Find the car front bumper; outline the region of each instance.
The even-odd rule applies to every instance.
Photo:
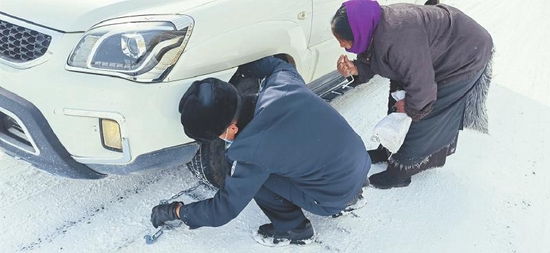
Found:
[[[75,161],[59,141],[46,120],[40,112],[33,104],[18,96],[0,87],[0,146],[6,154],[21,159],[30,163],[34,166],[50,173],[71,178],[77,178],[98,179],[106,176],[90,169],[90,168]]]
[[[192,158],[198,149],[197,143],[192,143],[171,147],[140,155],[131,163],[123,165],[101,164],[82,164],[76,161],[63,146],[40,111],[30,102],[0,87],[0,148],[8,155],[25,161],[40,169],[52,174],[71,178],[90,179],[99,179],[104,177],[108,174],[128,174],[153,169],[161,169],[173,167],[186,163]]]

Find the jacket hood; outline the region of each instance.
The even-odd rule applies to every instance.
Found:
[[[2,0],[0,7],[0,12],[7,14],[13,17],[29,21],[33,23],[66,32],[82,32],[87,30],[99,22],[109,19],[125,16],[156,14],[171,14],[180,13],[217,0],[159,0],[155,1],[147,0],[103,0],[85,1],[63,0]]]

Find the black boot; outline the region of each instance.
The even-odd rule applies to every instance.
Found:
[[[389,155],[389,151],[380,145],[377,149],[369,150],[368,149],[368,153],[371,159],[371,163],[374,164],[383,162],[387,162],[388,159],[390,154]]]
[[[350,201],[343,210],[338,213],[332,215],[332,218],[336,218],[350,213],[365,206],[367,202],[365,196],[365,192],[370,184],[368,178],[367,178],[363,184],[363,186],[358,193],[355,198]]]
[[[440,1],[438,0],[429,0],[427,1],[426,1],[424,5],[435,5],[440,3]]]
[[[389,189],[395,187],[404,187],[408,186],[411,182],[411,177],[409,176],[400,176],[395,173],[387,170],[373,175],[372,174],[369,178],[371,185],[372,185],[377,188],[382,189]]]
[[[277,232],[274,227],[272,223],[266,224],[260,226],[257,232],[253,234],[254,239],[259,243],[263,245],[270,246],[285,246],[290,244],[305,245],[313,242],[315,233],[312,226],[310,221],[306,219],[297,227],[291,230],[284,232]]]

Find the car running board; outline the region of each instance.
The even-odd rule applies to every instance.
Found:
[[[308,86],[313,92],[319,96],[325,101],[330,102],[335,98],[339,96],[352,89],[355,85],[349,83],[354,81],[352,80],[350,81],[339,73],[338,71],[333,71],[308,84]]]

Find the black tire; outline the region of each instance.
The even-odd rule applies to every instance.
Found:
[[[193,159],[186,165],[189,169],[201,182],[214,187],[219,188],[223,185],[225,178],[229,173],[231,166],[225,157],[225,142],[220,139],[216,139],[210,142],[204,142],[200,144],[200,147]],[[246,78],[239,74],[236,74],[230,81],[230,83],[234,84],[240,94],[248,94],[257,93],[259,90],[259,80],[254,78]]]

